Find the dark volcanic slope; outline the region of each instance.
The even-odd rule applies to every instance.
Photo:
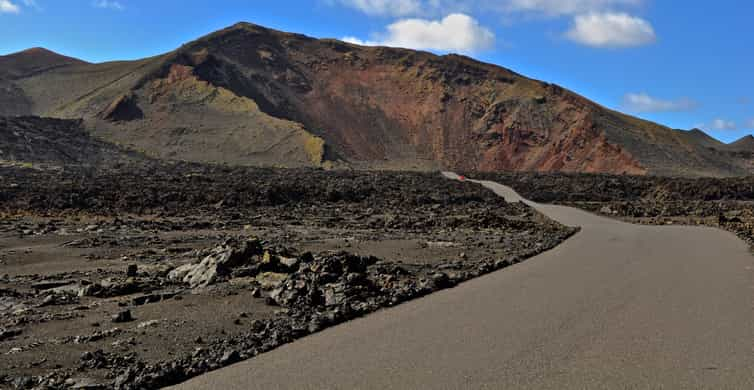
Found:
[[[83,129],[81,120],[66,120],[32,117],[26,117],[6,118],[0,117],[0,164],[6,163],[41,164],[60,166],[71,166],[112,167],[120,163],[128,162],[147,161],[144,157],[134,152],[130,152],[108,143],[93,138]]]
[[[106,138],[138,147],[158,156],[173,159],[257,165],[319,166],[344,161],[355,167],[415,169],[442,168],[491,171],[510,170],[563,171],[684,175],[733,175],[751,172],[751,157],[726,150],[699,131],[679,131],[611,111],[558,86],[527,78],[506,69],[457,55],[440,56],[411,50],[377,47],[363,47],[333,40],[319,40],[242,23],[201,38],[165,55],[139,61],[63,67],[17,81],[38,114],[72,118],[85,117],[86,125]]]

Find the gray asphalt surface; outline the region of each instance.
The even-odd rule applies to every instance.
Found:
[[[579,234],[553,250],[515,266],[405,304],[324,331],[242,363],[197,378],[176,388],[182,389],[754,389],[754,260],[745,243],[730,233],[711,228],[637,226],[599,217],[574,208],[529,203],[545,214],[565,224],[584,228]],[[511,201],[521,199],[511,189],[492,183],[483,183]]]

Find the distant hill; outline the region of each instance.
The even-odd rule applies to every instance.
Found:
[[[724,149],[732,151],[741,152],[745,152],[754,153],[754,136],[750,135],[747,135],[736,141],[725,146],[724,145]]]
[[[34,48],[17,53],[0,57],[0,115],[23,115],[30,114],[33,110],[33,101],[14,81],[24,78],[32,78],[37,75],[72,65],[82,65],[87,63],[83,61],[61,55],[42,48]]]
[[[13,61],[0,56],[0,73],[12,74],[12,88],[5,94],[6,112],[84,119],[85,127],[99,137],[143,150],[153,156],[169,159],[251,165],[296,166],[349,166],[357,168],[555,171],[699,176],[724,176],[752,174],[752,160],[699,131],[676,130],[610,110],[559,86],[527,78],[508,69],[456,55],[439,56],[425,52],[383,47],[365,47],[328,39],[315,39],[242,22],[187,44],[170,53],[142,60],[92,64],[52,55],[47,62],[18,54]]]
[[[43,48],[33,48],[16,53],[4,56],[0,56],[0,76],[11,79],[34,76],[36,74],[71,65],[82,65],[87,63],[81,60],[59,54]]]

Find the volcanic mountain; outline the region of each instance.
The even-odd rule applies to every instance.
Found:
[[[37,75],[59,68],[71,65],[85,65],[83,61],[61,55],[42,48],[34,48],[6,56],[0,56],[0,115],[16,115],[28,113],[32,110],[32,103],[21,89],[13,81],[25,78],[32,78]]]
[[[328,39],[316,39],[241,22],[187,44],[170,53],[142,60],[91,64],[39,50],[0,57],[0,114],[82,118],[87,129],[95,136],[160,158],[248,165],[289,166],[349,166],[357,168],[418,169],[570,171],[639,174],[728,176],[752,173],[751,155],[730,149],[700,131],[676,130],[609,110],[559,86],[527,78],[512,71],[457,55],[439,55],[397,48],[365,47]]]

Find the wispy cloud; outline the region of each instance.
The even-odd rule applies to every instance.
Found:
[[[629,6],[637,6],[642,4],[643,0],[508,0],[502,2],[500,7],[509,12],[520,12],[537,13],[552,16],[575,15],[612,10],[618,8]]]
[[[537,14],[554,17],[568,15],[573,15],[627,8],[641,5],[645,0],[324,0],[332,5],[338,4],[358,10],[368,15],[401,17],[414,16],[426,16],[447,15],[452,13],[493,12],[510,14],[515,13]]]
[[[697,102],[687,98],[683,98],[675,100],[667,100],[653,97],[645,93],[627,93],[623,99],[622,108],[628,111],[637,113],[652,112],[671,112],[690,111],[695,109],[699,106]]]
[[[723,119],[714,119],[710,125],[711,128],[717,130],[733,130],[737,129],[737,124],[733,121],[731,121]]]
[[[116,0],[97,0],[93,2],[93,6],[99,8],[117,10],[124,10],[125,6],[120,2]]]
[[[0,14],[5,13],[19,14],[23,12],[25,8],[33,9],[39,11],[43,10],[38,4],[36,0],[0,0]]]
[[[370,15],[391,16],[397,16],[399,17],[411,15],[417,15],[423,13],[426,5],[420,0],[340,0],[339,3],[358,10]]]
[[[754,129],[754,118],[750,119],[747,123],[747,125],[746,123],[748,129]]]
[[[656,34],[652,25],[646,20],[623,13],[590,13],[590,14],[575,16],[572,27],[566,33],[566,37],[573,41],[584,45],[601,48],[609,48],[632,47],[650,44],[656,41]]]
[[[16,14],[20,13],[20,7],[9,0],[0,0],[0,13],[12,13]]]
[[[386,32],[374,34],[374,40],[364,40],[354,37],[345,37],[344,41],[364,45],[375,45],[419,49],[470,53],[490,48],[495,43],[495,36],[493,32],[479,24],[477,20],[465,14],[451,14],[440,20],[406,19],[400,20],[387,26]]]
[[[480,9],[485,6],[488,0],[325,0],[325,2],[331,5],[340,5],[360,11],[370,16],[387,17],[422,17],[426,18],[444,16],[454,13],[470,13],[471,11]]]

